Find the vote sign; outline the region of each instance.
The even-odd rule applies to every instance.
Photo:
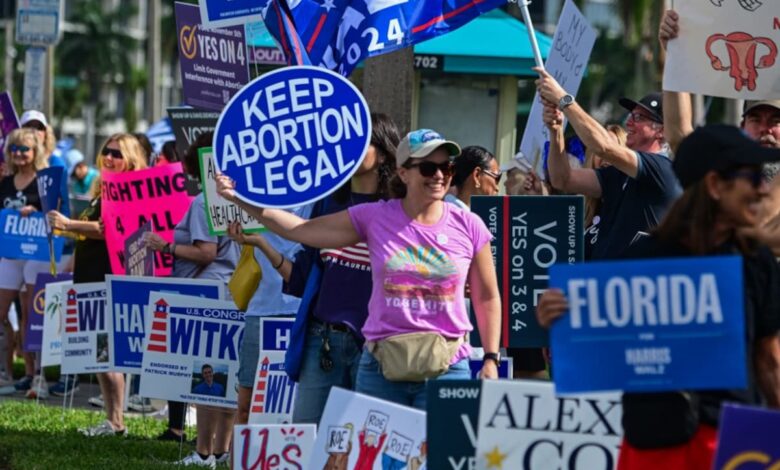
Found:
[[[551,335],[554,381],[558,393],[607,390],[642,391],[664,391],[686,389],[743,389],[746,385],[746,357],[742,265],[741,257],[726,256],[591,263],[570,266],[556,265],[550,269],[550,285],[565,291],[570,310],[552,326]]]
[[[428,467],[434,469],[453,469],[463,470],[476,468],[477,429],[480,403],[481,380],[447,380],[445,381],[430,381],[427,385],[427,409],[426,424],[428,443]]]
[[[548,288],[548,269],[555,263],[574,264],[583,260],[584,253],[583,230],[583,198],[579,196],[479,196],[472,198],[472,210],[481,217],[495,238],[492,247],[502,301],[502,343],[503,347],[535,348],[548,346],[548,336],[546,330],[540,327],[534,315],[539,296]]]
[[[780,429],[780,411],[729,404],[725,404],[722,408],[714,470],[725,470],[742,468],[769,469],[779,468],[780,462],[780,447],[777,440]]]
[[[244,313],[235,308],[234,302],[202,299],[198,297],[155,292],[150,295],[148,308],[150,312],[147,318],[140,392],[141,396],[199,404],[233,408],[237,407],[237,388],[238,352],[244,328]]]
[[[233,460],[233,468],[237,470],[258,470],[278,468],[287,469],[301,469],[308,460],[312,452],[316,436],[316,425],[310,424],[297,424],[293,425],[235,425],[233,435],[233,451],[231,456]]]
[[[260,76],[239,91],[226,106],[218,121],[213,142],[216,165],[219,171],[234,180],[237,196],[247,203],[262,207],[289,208],[313,202],[325,197],[347,182],[358,168],[370,143],[371,123],[368,105],[356,87],[346,79],[335,73],[321,68],[300,66],[279,69]]]

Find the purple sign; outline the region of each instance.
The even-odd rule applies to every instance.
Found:
[[[714,470],[743,468],[748,469],[767,469],[780,467],[780,446],[778,446],[778,436],[780,436],[780,412],[759,408],[727,404],[722,409]]]
[[[39,273],[37,277],[33,293],[32,308],[32,312],[28,317],[24,339],[23,347],[25,352],[41,352],[42,346],[44,317],[48,312],[45,311],[45,288],[48,283],[67,281],[72,280],[72,273],[61,273],[54,276],[48,273]]]
[[[0,93],[0,163],[4,162],[4,152],[1,150],[4,149],[5,139],[11,132],[19,127],[18,118],[9,92],[5,91],[5,92]]]
[[[196,108],[220,111],[235,93],[249,81],[248,60],[243,26],[209,29],[204,28],[201,23],[199,6],[176,2],[175,9],[180,64],[184,98],[186,103]]]
[[[125,246],[126,274],[134,276],[154,276],[154,251],[148,248],[143,241],[144,234],[152,231],[151,222],[148,222],[141,226],[125,240]]]

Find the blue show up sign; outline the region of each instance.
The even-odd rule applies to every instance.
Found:
[[[260,207],[279,208],[290,208],[313,202],[325,197],[347,182],[359,167],[370,143],[371,125],[369,108],[364,98],[353,84],[337,74],[318,67],[298,66],[275,70],[255,79],[238,92],[226,106],[217,123],[213,145],[216,165],[220,172],[235,180],[237,196],[246,202]]]
[[[742,265],[742,258],[735,256],[706,257],[590,263],[567,266],[559,264],[550,267],[550,286],[564,290],[570,310],[552,326],[551,335],[554,380],[557,393],[613,390],[653,392],[675,390],[744,389],[747,382]]]

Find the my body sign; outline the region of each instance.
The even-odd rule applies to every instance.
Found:
[[[743,286],[741,257],[729,256],[590,263],[571,266],[555,265],[550,270],[550,286],[564,290],[568,299],[570,311],[553,325],[551,332],[556,390],[561,393],[604,390],[653,391],[688,389],[742,389],[746,384]]]
[[[130,277],[107,275],[106,280],[108,306],[113,318],[111,333],[109,337],[110,354],[116,371],[126,373],[140,373],[142,366],[146,316],[151,313],[147,310],[150,293],[154,291],[203,297],[209,299],[223,299],[224,284],[215,280],[142,277]]]
[[[538,299],[548,286],[548,269],[556,263],[574,264],[583,260],[583,198],[579,196],[556,196],[552,197],[530,196],[482,196],[472,198],[472,210],[481,217],[495,238],[493,246],[494,256],[502,299],[503,346],[534,348],[548,345],[548,333],[539,326],[534,314]]]
[[[263,207],[289,208],[316,201],[328,195],[350,179],[359,166],[370,142],[371,126],[368,105],[356,87],[338,74],[317,67],[288,67],[264,74],[251,82],[232,98],[223,111],[217,124],[213,145],[218,170],[235,180],[237,197],[251,204]]]

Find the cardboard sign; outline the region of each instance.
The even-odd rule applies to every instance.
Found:
[[[238,310],[232,302],[204,299],[200,297],[154,292],[149,295],[148,309],[153,313],[146,318],[146,332],[141,377],[140,394],[145,397],[231,408],[237,407],[238,352],[244,326],[244,313]]]
[[[189,147],[201,134],[213,131],[219,117],[219,112],[198,110],[188,107],[173,107],[167,109],[167,111],[176,140],[176,148],[180,156],[183,156]]]
[[[298,66],[278,69],[256,78],[231,99],[220,116],[213,143],[216,164],[219,171],[234,179],[237,196],[247,203],[263,207],[290,208],[314,202],[327,196],[347,182],[359,167],[370,142],[371,122],[367,103],[356,87],[348,80],[333,72],[322,68]]]
[[[264,7],[263,3],[255,0],[203,0],[199,2],[202,21],[204,26],[212,27],[221,27],[237,25],[243,25],[250,22],[261,21],[263,17],[261,13]]]
[[[428,468],[439,469],[468,470],[476,468],[477,431],[480,401],[481,381],[475,380],[449,380],[445,381],[430,381],[427,385],[427,404]]]
[[[697,389],[743,389],[746,385],[746,357],[742,268],[742,258],[734,256],[720,256],[611,262],[596,262],[571,266],[555,265],[550,270],[550,286],[562,289],[568,298],[569,310],[551,329],[554,380],[557,392],[564,393],[607,390],[654,391]]]
[[[175,2],[175,10],[180,66],[184,99],[187,104],[197,108],[220,111],[235,93],[249,81],[249,73],[244,31],[243,27],[231,27],[219,29],[206,29],[201,23],[201,15],[198,5]]]
[[[731,404],[724,404],[722,409],[718,437],[717,451],[713,470],[735,470],[741,468],[771,469],[776,468],[780,462],[780,449],[777,439],[780,434],[780,412],[763,408],[742,406]]]
[[[191,203],[193,197],[187,193],[186,179],[180,162],[142,170],[120,173],[105,173],[102,177],[102,217],[105,228],[105,236],[113,274],[125,274],[125,241],[130,235],[149,221],[153,231],[169,242],[173,242],[173,234],[176,224],[183,218]],[[171,274],[173,263],[172,255],[155,252],[155,273],[159,276],[167,276]]]
[[[758,100],[777,98],[780,87],[780,69],[778,62],[778,39],[777,32],[780,15],[780,2],[749,0],[712,0],[708,2],[680,2],[675,8],[679,16],[679,38],[669,42],[663,81],[664,90],[691,92],[737,99]]]
[[[63,287],[65,328],[62,337],[62,361],[61,370],[63,374],[72,374],[106,372],[112,369],[108,343],[108,339],[111,328],[111,316],[107,313],[106,304],[106,283],[84,283]]]
[[[17,115],[10,95],[8,91],[0,92],[0,148],[5,149],[5,139],[12,131],[20,127],[19,124]],[[4,161],[5,152],[0,152],[0,164]]]
[[[45,214],[40,212],[34,212],[24,217],[17,209],[1,209],[0,214],[0,257],[5,258],[44,261],[50,261],[50,254],[48,240],[48,224]],[[53,237],[53,242],[55,261],[59,263],[65,241],[62,237]]]
[[[124,256],[126,264],[126,274],[132,276],[154,276],[154,251],[149,248],[143,241],[144,234],[152,231],[150,222],[148,222],[130,235],[125,241],[125,252]]]
[[[418,468],[426,461],[427,450],[424,412],[335,387],[331,391],[320,422],[319,431],[311,458],[305,468],[334,468],[335,462],[349,462],[349,468],[381,470],[389,468],[403,469],[407,464],[412,468]],[[369,416],[383,416],[388,416],[383,432],[378,435],[366,426]]]
[[[285,370],[285,353],[289,344],[294,318],[269,317],[260,319],[260,342],[261,346],[250,408],[249,424],[279,424],[292,422],[292,415],[295,398],[297,394],[297,384],[290,379]]]
[[[569,94],[576,96],[587,67],[591,53],[597,37],[597,32],[591,25],[572,0],[566,0],[557,25],[554,39],[545,63],[545,68]],[[520,151],[532,162],[538,174],[543,175],[543,151],[545,142],[549,141],[549,133],[543,122],[542,115],[543,107],[538,91],[534,98],[520,145]]]
[[[217,192],[216,174],[212,149],[208,147],[199,149],[199,154],[202,186],[207,213],[207,219],[210,235],[224,235],[232,222],[237,221],[241,223],[244,232],[251,233],[266,231],[264,226],[254,217],[238,206],[222,198]]]
[[[298,424],[294,425],[235,425],[233,432],[233,469],[240,470],[257,470],[277,468],[284,469],[303,469],[312,452],[316,436],[316,425],[310,424]]]
[[[26,330],[24,337],[24,352],[41,352],[42,347],[44,324],[44,319],[47,314],[45,298],[46,288],[46,284],[72,280],[72,273],[63,273],[53,276],[48,273],[38,273],[33,293],[32,306],[32,313],[27,317]]]
[[[479,196],[472,198],[472,210],[481,217],[495,238],[492,246],[502,300],[502,347],[536,348],[547,346],[549,342],[546,330],[540,327],[534,315],[539,296],[548,288],[548,269],[555,263],[575,264],[583,260],[584,252],[583,229],[584,202],[582,196]]]
[[[111,334],[108,339],[114,370],[125,373],[141,373],[143,357],[143,348],[146,320],[152,314],[147,309],[151,292],[155,291],[174,294],[189,295],[218,300],[224,298],[224,284],[215,280],[148,277],[130,277],[106,275],[107,297],[110,311],[113,317]]]
[[[622,438],[620,397],[617,393],[574,396],[555,396],[552,383],[537,381],[482,381],[477,437],[476,468],[533,469],[575,468],[594,470],[615,470],[617,461],[617,453]]]
[[[64,315],[66,291],[66,287],[72,285],[72,281],[61,281],[63,282],[48,283],[45,287],[45,305],[44,309],[45,315],[43,326],[43,332],[41,354],[41,367],[43,367],[61,364],[62,349],[62,337],[65,319]]]

